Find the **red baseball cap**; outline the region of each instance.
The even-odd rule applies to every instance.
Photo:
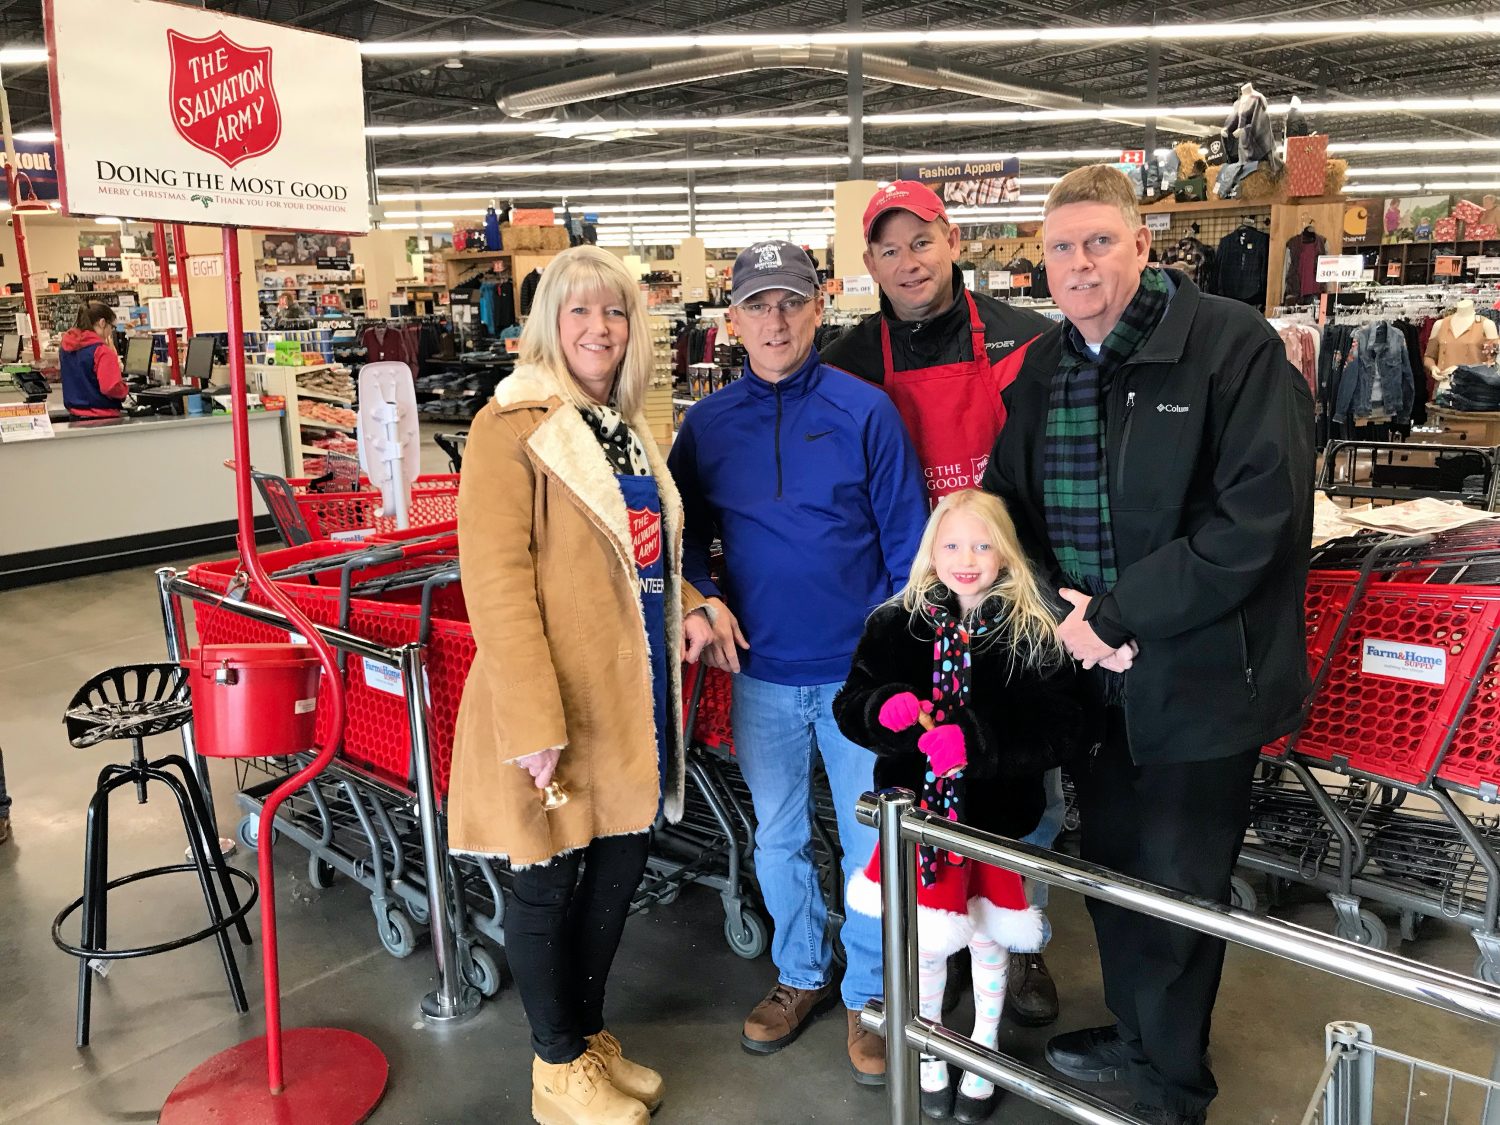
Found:
[[[935,192],[919,182],[911,180],[898,180],[877,191],[868,204],[864,213],[863,226],[866,243],[870,241],[872,229],[879,218],[888,211],[898,209],[910,211],[926,223],[938,218],[950,221],[943,202]]]

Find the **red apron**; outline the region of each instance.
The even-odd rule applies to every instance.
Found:
[[[965,290],[970,316],[973,358],[969,361],[898,372],[894,371],[889,328],[884,316],[880,324],[885,387],[907,426],[923,471],[928,496],[932,504],[953,491],[979,487],[993,445],[1007,418],[1000,394],[1017,376],[1029,342],[1022,343],[995,364],[988,363],[984,328],[974,298]]]

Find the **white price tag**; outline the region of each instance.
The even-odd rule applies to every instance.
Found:
[[[1170,229],[1172,218],[1170,213],[1150,213],[1145,216],[1145,222],[1148,229],[1153,232],[1163,232]]]
[[[856,295],[867,296],[874,295],[876,288],[873,278],[869,275],[859,275],[843,278],[843,292],[847,295]]]
[[[1478,272],[1480,276],[1493,276],[1500,275],[1500,257],[1483,257],[1478,260]]]
[[[1317,258],[1315,280],[1321,283],[1331,282],[1338,283],[1359,281],[1365,268],[1363,257],[1358,255],[1342,256],[1324,255]]]
[[[1011,273],[1008,271],[989,271],[988,278],[988,287],[992,290],[1008,290],[1011,286]]]

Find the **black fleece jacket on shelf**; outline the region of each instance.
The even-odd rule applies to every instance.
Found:
[[[1102,713],[1070,659],[1046,673],[1011,667],[1013,650],[1004,637],[996,636],[991,642],[971,649],[971,690],[967,705],[953,719],[964,733],[967,755],[966,823],[982,830],[1019,838],[1031,832],[1040,820],[1045,804],[1043,773],[1086,754],[1102,740]],[[905,691],[930,699],[933,671],[934,630],[928,619],[914,619],[902,606],[886,603],[872,612],[857,648],[847,680],[832,703],[833,715],[845,736],[877,754],[873,778],[877,789],[899,786],[920,793],[928,762],[918,745],[921,725],[896,733],[879,724],[879,711],[887,700]]]

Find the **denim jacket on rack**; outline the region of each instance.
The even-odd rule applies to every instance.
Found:
[[[1372,414],[1372,392],[1378,381],[1382,411],[1401,424],[1409,423],[1414,397],[1414,381],[1403,334],[1391,322],[1377,321],[1356,330],[1338,387],[1335,411],[1337,417],[1369,418]]]

